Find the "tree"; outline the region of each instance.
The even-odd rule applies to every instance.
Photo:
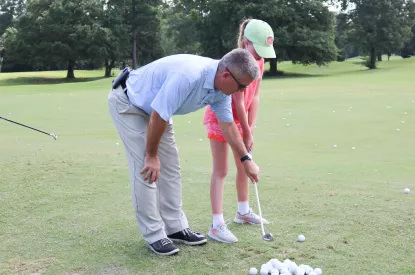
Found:
[[[360,51],[356,45],[357,43],[353,35],[354,28],[353,23],[350,19],[348,14],[343,13],[339,13],[336,17],[336,34],[335,43],[338,49],[338,53],[337,60],[340,61],[344,61],[345,59],[355,57],[360,55]]]
[[[376,69],[376,57],[379,52],[391,51],[394,48],[402,48],[404,42],[408,40],[410,36],[415,14],[415,3],[411,0],[379,0],[373,1],[351,0],[341,0],[344,11],[350,3],[355,7],[348,13],[355,26],[354,35],[362,48],[369,56],[369,60],[366,66],[371,69]]]
[[[162,9],[161,32],[162,42],[161,44],[163,48],[164,54],[168,55],[180,53],[201,54],[198,30],[197,25],[197,20],[198,12],[194,6],[187,6],[181,1],[172,1],[174,2],[164,4]]]
[[[319,65],[323,65],[336,59],[337,49],[334,43],[334,16],[323,3],[325,2],[321,0],[298,1],[294,0],[269,0],[257,1],[239,0],[225,1],[217,0],[205,1],[201,0],[197,1],[182,0],[173,2],[181,4],[186,8],[187,14],[192,14],[196,24],[198,37],[200,44],[200,50],[202,54],[215,58],[220,58],[227,52],[237,46],[237,35],[241,21],[247,18],[254,18],[263,20],[269,23],[273,29],[275,34],[274,46],[277,53],[277,59],[270,59],[271,71],[277,73],[277,60],[290,60],[294,63],[299,63],[305,65],[315,63]]]
[[[408,58],[414,55],[415,55],[415,23],[414,26],[412,28],[412,38],[405,43],[403,48],[401,49],[400,54],[402,57],[403,58]]]
[[[33,0],[27,3],[27,11],[17,19],[15,30],[9,34],[8,48],[6,42],[6,50],[8,53],[13,52],[16,57],[24,58],[29,64],[34,65],[43,66],[52,65],[63,62],[67,62],[67,78],[74,78],[74,68],[77,60],[89,60],[96,62],[106,55],[106,49],[105,45],[111,34],[109,30],[101,26],[100,21],[102,17],[103,8],[99,0],[69,1],[71,0]],[[15,43],[13,47],[9,47],[11,43]]]
[[[129,31],[128,26],[124,17],[124,8],[120,6],[120,2],[112,0],[107,0],[109,1],[105,1],[104,8],[104,15],[102,19],[102,23],[103,27],[108,29],[111,31],[111,35],[110,35],[106,45],[107,49],[107,55],[102,57],[104,58],[105,72],[104,77],[110,77],[112,69],[115,65],[115,62],[121,60],[125,59],[129,54],[130,50],[130,43],[125,39],[129,37]]]
[[[26,0],[0,0],[0,37],[1,37],[8,27],[12,26],[13,19],[19,16],[24,12],[26,4]]]
[[[128,35],[121,39],[125,42],[129,42],[133,69],[137,68],[138,65],[146,63],[158,58],[162,55],[162,49],[160,43],[161,39],[160,34],[160,20],[159,9],[162,2],[161,0],[110,0],[108,2],[112,7],[117,15],[122,17],[124,27]]]

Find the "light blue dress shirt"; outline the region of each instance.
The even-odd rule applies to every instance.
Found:
[[[231,97],[214,88],[214,80],[219,61],[210,58],[186,54],[179,54],[162,58],[146,65],[131,72],[126,82],[127,88],[127,94],[132,104],[151,115],[153,109],[160,115],[163,120],[168,121],[175,115],[181,115],[196,111],[209,105],[215,113],[220,121],[227,122],[233,122],[233,117],[231,103]]]

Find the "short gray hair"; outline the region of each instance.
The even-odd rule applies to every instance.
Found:
[[[229,52],[223,56],[219,63],[219,70],[224,72],[227,68],[233,72],[231,73],[238,77],[249,76],[254,80],[260,77],[260,70],[257,62],[250,52],[244,49],[238,48]]]

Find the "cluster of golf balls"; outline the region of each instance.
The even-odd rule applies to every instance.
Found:
[[[322,269],[318,268],[313,269],[310,265],[298,265],[294,262],[286,258],[282,263],[277,259],[272,259],[266,263],[262,265],[259,274],[262,275],[269,275],[267,274],[276,275],[322,275]],[[254,275],[258,274],[258,270],[254,267],[249,269],[249,275]]]

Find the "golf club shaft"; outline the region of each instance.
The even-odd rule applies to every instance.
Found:
[[[17,122],[10,120],[0,116],[0,119],[6,120],[7,121],[21,126],[26,127],[30,129],[34,130],[47,135],[52,136],[51,134],[37,129],[31,127]]]
[[[264,226],[263,224],[262,213],[260,205],[259,196],[258,194],[257,183],[256,183],[253,181],[252,181],[254,185],[256,194],[257,201],[259,213],[260,214],[260,218],[262,234],[264,237],[265,233]],[[252,154],[252,150],[250,149],[248,149],[248,153]]]
[[[258,209],[259,211],[261,224],[262,234],[264,237],[265,233],[264,226],[263,224],[262,213],[260,205],[259,196],[258,194],[257,183],[253,182],[255,187],[256,196],[258,205]]]

